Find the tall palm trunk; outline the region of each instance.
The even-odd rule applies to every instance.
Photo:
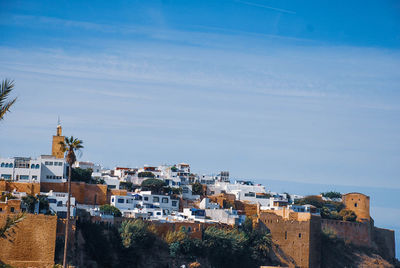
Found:
[[[69,163],[69,169],[68,188],[68,192],[67,211],[67,217],[65,235],[64,256],[63,259],[63,267],[66,268],[67,268],[67,261],[68,243],[69,229],[70,215],[70,211],[71,205],[70,207],[71,188],[71,179],[72,169],[72,165],[73,164]]]

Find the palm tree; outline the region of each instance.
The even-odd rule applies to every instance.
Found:
[[[0,120],[2,120],[5,114],[9,111],[10,111],[11,106],[15,103],[17,98],[15,98],[9,101],[6,101],[7,98],[9,94],[10,94],[14,87],[14,81],[11,81],[7,79],[6,79],[4,80],[3,80],[0,86]]]
[[[70,211],[71,205],[70,207],[71,187],[71,182],[72,166],[75,162],[76,160],[76,156],[75,152],[79,152],[83,147],[82,143],[83,144],[82,140],[77,139],[72,136],[70,138],[66,137],[64,141],[60,142],[61,147],[66,156],[66,162],[68,163],[69,167],[68,190],[67,214],[67,217],[65,233],[65,244],[64,248],[63,267],[66,268],[67,266],[67,260],[68,240],[69,227],[70,217]]]

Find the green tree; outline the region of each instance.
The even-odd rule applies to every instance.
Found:
[[[242,225],[242,229],[245,233],[250,234],[253,232],[253,221],[251,217],[246,216],[244,223]]]
[[[240,232],[235,229],[225,229],[214,227],[210,227],[205,230],[203,238],[203,243],[206,248],[206,253],[209,257],[211,262],[217,267],[245,267],[248,253],[247,251],[248,239],[244,232]]]
[[[72,181],[80,181],[88,183],[91,183],[92,181],[92,169],[84,169],[77,167],[79,168],[72,168],[72,175],[71,177]]]
[[[129,220],[123,221],[119,230],[123,245],[126,248],[146,248],[150,247],[153,243],[155,239],[154,235],[149,229],[149,224],[140,219],[133,220]]]
[[[297,204],[304,205],[308,204],[311,205],[312,205],[318,208],[322,208],[323,207],[325,203],[320,196],[307,196],[299,200],[297,200]]]
[[[49,203],[48,199],[46,195],[38,195],[37,197],[39,204],[39,212],[43,210],[48,211],[49,211]]]
[[[7,79],[6,79],[4,80],[3,80],[0,86],[0,120],[2,120],[3,119],[5,114],[10,111],[10,109],[14,104],[18,98],[14,98],[10,100],[7,100],[14,87],[14,81],[11,81]]]
[[[133,189],[133,183],[131,182],[120,182],[120,189],[124,189],[128,191],[132,191]]]
[[[143,181],[141,185],[142,190],[153,191],[151,192],[157,193],[161,193],[166,184],[163,180],[155,179],[147,179]]]
[[[122,215],[121,211],[116,207],[108,204],[107,204],[100,206],[99,211],[107,215],[112,215],[116,217],[121,217]]]
[[[326,192],[322,192],[321,194],[323,197],[332,198],[330,199],[335,198],[341,198],[342,196],[343,195],[339,192],[333,191],[330,191]]]
[[[76,152],[80,152],[83,147],[83,141],[72,137],[65,137],[64,141],[60,142],[61,147],[66,156],[66,162],[68,163],[69,167],[68,191],[67,212],[67,217],[65,233],[65,244],[64,248],[63,267],[66,268],[67,266],[67,260],[68,242],[70,215],[71,201],[70,203],[71,196],[72,166],[76,161]]]
[[[38,201],[37,197],[32,195],[29,195],[22,197],[22,203],[26,206],[28,214],[29,213],[34,213],[35,207],[35,205]]]
[[[203,185],[201,183],[197,182],[196,182],[192,184],[192,194],[195,195],[204,195]]]
[[[357,217],[357,216],[354,211],[346,209],[342,209],[339,213],[339,214],[343,219],[345,221],[349,221],[353,222],[356,221]]]
[[[138,177],[141,178],[147,177],[148,178],[154,178],[155,176],[152,172],[146,171],[144,172],[142,172],[138,173]]]

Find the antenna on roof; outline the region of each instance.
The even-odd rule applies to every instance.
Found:
[[[60,116],[58,116],[58,125],[61,125]]]

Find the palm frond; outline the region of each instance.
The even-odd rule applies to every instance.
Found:
[[[4,239],[7,238],[8,232],[13,228],[26,217],[25,216],[24,212],[13,217],[7,216],[6,222],[5,222],[4,226],[0,227],[0,239]]]
[[[15,98],[9,101],[6,101],[9,95],[12,91],[14,87],[14,81],[6,79],[1,83],[0,88],[0,120],[2,120],[5,114],[10,111],[11,106],[16,102],[17,98]]]

